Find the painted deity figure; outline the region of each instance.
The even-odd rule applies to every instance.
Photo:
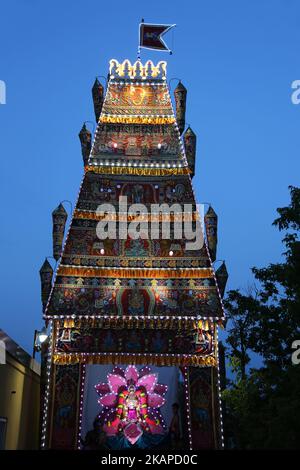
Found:
[[[128,144],[126,150],[126,155],[139,155],[141,154],[141,150],[138,146],[137,139],[136,137],[129,137],[128,140]]]
[[[141,185],[134,185],[132,189],[132,202],[136,204],[141,203],[143,203],[144,193],[143,186]]]
[[[129,294],[128,299],[128,312],[132,315],[139,315],[144,314],[144,299],[143,295],[140,291],[139,289],[133,289],[131,293]]]
[[[125,400],[124,414],[127,419],[127,420],[135,422],[138,421],[140,413],[139,414],[140,408],[140,406],[138,397],[136,393],[136,390],[134,385],[130,385],[128,388],[128,394]]]
[[[158,330],[155,335],[152,342],[152,345],[155,352],[162,352],[165,346],[165,339],[162,334],[161,331]]]
[[[126,349],[129,351],[140,351],[141,349],[140,337],[139,336],[135,330],[132,330],[126,343]]]
[[[145,240],[139,239],[131,239],[127,241],[126,240],[125,249],[125,254],[128,256],[136,257],[141,256],[139,257],[148,256],[147,243]]]

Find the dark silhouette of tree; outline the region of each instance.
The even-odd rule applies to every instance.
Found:
[[[283,262],[269,264],[266,268],[252,268],[257,285],[252,293],[244,294],[237,290],[229,291],[224,303],[227,311],[228,321],[227,356],[235,378],[229,384],[223,395],[225,406],[225,415],[234,428],[235,446],[241,448],[282,448],[291,449],[300,447],[300,365],[293,365],[291,359],[293,342],[300,339],[300,243],[299,239],[300,223],[300,189],[290,186],[291,201],[289,206],[276,209],[279,215],[273,224],[281,231],[286,231],[282,241],[285,248],[283,255]],[[262,367],[251,370],[251,353],[256,353],[260,356]]]

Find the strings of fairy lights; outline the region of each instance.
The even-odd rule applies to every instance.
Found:
[[[218,332],[218,327],[216,324],[215,333],[216,337],[215,342],[216,344],[215,349],[216,355],[217,377],[217,386],[218,402],[219,410],[220,430],[221,448],[224,449],[224,433],[223,426],[222,403],[221,392],[220,381],[219,358]],[[223,313],[222,320],[225,320],[225,312],[222,299],[221,293],[219,289],[218,283],[211,257],[206,238],[204,236],[204,242],[208,258],[212,267],[212,272],[214,279],[221,307]],[[201,217],[199,217],[202,233],[204,233],[204,229]],[[192,187],[194,193],[193,183],[192,185],[192,180],[190,177]]]
[[[52,337],[53,331],[53,325],[50,319],[49,326],[49,342],[47,359],[46,372],[46,383],[44,395],[43,410],[42,428],[41,445],[42,449],[46,447],[47,422],[49,411],[50,384],[51,373],[52,361],[52,351],[53,335]]]
[[[189,371],[188,367],[184,367],[184,383],[185,393],[186,407],[187,419],[188,433],[189,445],[191,451],[192,449],[192,437],[191,420],[190,399],[189,378]]]
[[[58,319],[72,319],[103,318],[103,315],[82,315],[78,316],[72,315],[47,315],[47,311],[53,292],[56,279],[59,274],[59,268],[63,258],[59,258],[52,281],[52,286],[45,311],[44,318],[48,320],[50,329],[46,371],[46,384],[43,408],[42,431],[42,448],[46,448],[46,440],[49,410],[50,382],[53,352],[53,320]],[[173,124],[178,134],[178,138],[183,162],[173,161],[166,161],[162,162],[152,161],[118,161],[115,163],[112,161],[98,159],[94,162],[93,151],[98,135],[98,126],[93,137],[93,141],[89,157],[89,165],[98,166],[109,166],[141,168],[183,168],[188,167],[185,151],[176,120]],[[188,435],[190,448],[192,451],[192,437],[190,407],[189,379],[188,374],[189,369],[185,365],[184,370],[184,377],[185,395],[187,406],[187,413]],[[215,352],[217,365],[218,395],[221,436],[221,446],[224,447],[221,392],[219,364],[218,341],[218,331],[216,327],[216,339]],[[86,375],[86,366],[83,362],[80,389],[80,401],[77,444],[79,450],[81,441],[81,435],[83,408],[84,390]],[[224,320],[225,315],[221,296],[214,269],[210,267],[222,306],[223,315],[221,318],[215,317],[203,317],[199,315],[187,318],[196,320],[201,319],[213,321],[220,320]],[[63,245],[61,253],[64,251],[69,235],[74,216],[75,208],[69,223],[68,230]],[[172,109],[173,115],[175,115],[172,102],[170,96],[169,89],[164,82],[157,82],[154,86],[164,86],[167,90]],[[77,196],[75,207],[76,208],[84,180],[83,176]],[[169,357],[185,357],[189,358],[194,355],[184,355],[170,354]],[[209,259],[212,267],[212,264],[207,242],[204,237],[204,241]],[[138,85],[153,85],[153,82],[134,82]],[[161,356],[165,356],[165,354],[148,354],[153,358]],[[189,176],[194,198],[195,194],[191,177]],[[111,78],[110,82],[120,84],[120,81],[115,81]],[[130,356],[130,353],[121,353],[121,356]],[[80,353],[84,357],[92,353]],[[101,353],[101,355],[111,355],[111,353]],[[203,233],[202,222],[200,217],[201,228]],[[167,319],[170,317],[160,317],[160,319]],[[98,121],[101,121],[102,112]],[[141,317],[151,319],[154,317]],[[190,268],[180,268],[188,270]],[[122,85],[127,82],[121,82]],[[177,317],[180,319],[186,317]],[[136,269],[144,269],[142,268],[133,268]]]
[[[97,315],[93,314],[93,315],[88,314],[82,315],[53,315],[49,315],[44,318],[51,319],[70,319],[74,320],[80,319],[78,320],[85,319],[101,319],[105,320],[109,319],[113,321],[114,320],[118,320],[123,319],[129,321],[134,320],[137,318],[132,316],[127,316],[105,315],[101,314]],[[210,317],[198,315],[196,316],[175,316],[177,317],[167,315],[163,316],[159,316],[155,315],[151,316],[146,316],[142,315],[138,317],[142,320],[174,320],[195,321],[199,320],[215,322],[213,321],[223,321],[226,317]]]
[[[51,368],[53,351],[52,342],[53,341],[52,336],[53,333],[52,320],[50,320],[49,345],[48,351],[47,366],[46,371],[47,377],[45,393],[44,398],[44,403],[42,415],[42,432],[41,445],[42,449],[46,449],[46,440],[48,424],[49,407],[50,385]],[[56,264],[54,275],[52,280],[52,284],[44,314],[44,319],[48,320],[47,311],[49,305],[53,294],[56,278],[58,274],[58,270],[62,259],[62,255]],[[62,254],[66,245],[70,231],[75,211],[79,198],[85,175],[83,175],[77,196],[76,203],[74,207],[68,229],[61,252]]]
[[[219,412],[220,432],[221,447],[223,450],[224,446],[224,436],[223,415],[222,405],[221,388],[220,376],[219,359],[219,353],[218,332],[218,328],[216,328],[216,348],[217,368],[217,392],[218,398]]]
[[[122,158],[115,162],[112,160],[101,160],[96,156],[91,156],[90,158],[98,161],[93,161],[89,162],[89,165],[94,166],[128,167],[139,168],[169,168],[167,169],[174,168],[186,168],[189,166],[172,160],[168,161],[164,161],[163,163],[155,161],[142,161],[144,162],[138,161],[129,160],[127,159],[122,161]]]
[[[81,441],[82,425],[83,409],[84,393],[86,374],[86,366],[84,363],[81,367],[81,374],[80,395],[79,409],[78,424],[77,443],[77,447],[79,451],[81,448]]]

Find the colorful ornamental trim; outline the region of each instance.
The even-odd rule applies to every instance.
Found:
[[[220,316],[208,317],[200,315],[187,317],[164,316],[162,319],[161,316],[133,317],[121,316],[121,317],[113,315],[112,316],[96,315],[79,315],[73,316],[61,314],[47,315],[42,316],[45,319],[57,321],[59,325],[63,321],[70,321],[71,325],[78,321],[78,325],[98,326],[98,322],[103,323],[109,327],[114,322],[118,320],[124,321],[124,327],[129,328],[134,328],[139,326],[130,326],[131,322],[134,324],[135,320],[139,319],[142,323],[150,320],[153,321],[160,321],[162,329],[172,329],[175,321],[177,326],[173,328],[184,329],[189,329],[189,322],[195,322],[200,321],[213,323],[224,329],[225,316]],[[69,328],[73,328],[70,325]],[[156,329],[156,326],[152,327]],[[68,328],[68,326],[63,326]]]
[[[132,64],[127,58],[121,63],[115,59],[111,59],[109,63],[110,67],[109,68],[110,78],[112,79],[116,78],[127,79],[139,79],[144,80],[148,79],[153,80],[157,79],[164,80],[166,79],[166,72],[167,62],[163,61],[159,61],[155,66],[152,61],[148,60],[144,65],[138,60]]]
[[[80,363],[83,364],[124,364],[147,365],[170,366],[186,366],[209,367],[217,367],[217,362],[214,356],[181,355],[173,354],[142,354],[122,353],[105,353],[57,353],[53,354],[53,363],[59,365],[68,365]]]
[[[177,215],[176,213],[164,214],[163,213],[157,214],[153,213],[149,214],[141,214],[135,215],[126,213],[122,213],[98,214],[96,211],[82,210],[75,209],[74,214],[74,218],[80,219],[101,220],[105,219],[107,221],[133,221],[137,219],[140,223],[140,221],[158,222],[177,221],[181,222],[182,219],[181,214]],[[201,219],[198,212],[184,214],[184,221],[196,221]],[[190,259],[189,257],[184,259]]]
[[[142,278],[161,279],[184,278],[213,278],[213,272],[211,268],[202,268],[194,269],[196,268],[176,269],[163,269],[123,268],[106,268],[98,267],[100,268],[77,267],[60,265],[57,274],[61,276],[97,277],[127,278]]]
[[[91,317],[79,319],[60,319],[58,323],[62,328],[78,328],[84,326],[88,326],[94,328],[103,328],[105,329],[111,327],[114,329],[134,329],[138,328],[147,329],[175,329],[178,331],[184,330],[191,331],[195,330],[199,328],[207,331],[214,328],[214,323],[222,324],[222,322],[217,320],[216,322],[208,320],[184,318],[170,317],[150,317],[146,318],[134,317],[123,317],[113,316],[115,317],[97,318],[91,318]]]
[[[128,116],[110,115],[106,115],[102,114],[100,118],[100,123],[113,123],[136,124],[173,124],[177,120],[172,116],[165,117],[155,116]]]
[[[97,166],[89,165],[85,166],[85,172],[92,172],[96,174],[105,174],[122,175],[124,174],[142,176],[169,176],[186,175],[192,173],[188,167],[178,168],[144,168],[113,166],[99,166],[97,163]]]

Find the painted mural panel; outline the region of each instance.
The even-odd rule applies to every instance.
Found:
[[[191,367],[189,370],[190,392],[191,414],[192,440],[194,450],[208,449],[212,449],[216,448],[215,424],[215,413],[213,395],[216,392],[213,390],[212,375],[212,368],[201,368]]]
[[[55,286],[52,293],[51,303],[48,309],[48,314],[53,315],[78,315],[140,316],[145,316],[214,317],[221,316],[222,312],[218,307],[219,298],[215,286],[205,285],[214,281],[198,280],[192,283],[187,280],[169,280],[166,286],[165,280],[147,279],[143,280],[129,279],[115,279],[68,277],[60,277],[60,283]]]
[[[189,329],[159,329],[153,325],[153,328],[128,328],[119,329],[121,325],[116,322],[112,322],[109,329],[98,328],[94,327],[74,328],[60,328],[58,332],[58,336],[56,352],[74,353],[79,352],[95,353],[100,352],[117,352],[137,353],[141,352],[155,354],[169,353],[178,354],[211,354],[213,351],[213,344],[214,326],[208,322],[198,325],[199,322],[195,322]]]
[[[116,160],[124,156],[133,160],[142,158],[151,160],[155,159],[159,160],[170,159],[174,160],[181,158],[181,151],[177,134],[173,125],[153,125],[150,133],[146,125],[119,124],[115,125],[109,124],[101,124],[101,131],[97,134],[92,153],[92,159],[96,157],[102,159]]]
[[[172,116],[173,114],[169,93],[166,85],[155,84],[153,83],[146,84],[124,83],[111,83],[106,95],[105,101],[102,109],[102,113],[108,115],[121,115],[130,116],[134,115],[141,116],[150,116],[154,115],[163,116]]]
[[[68,366],[56,366],[55,371],[54,398],[52,414],[51,443],[51,448],[56,449],[72,449],[76,447],[77,431],[77,424],[79,408],[80,365],[70,365]]]
[[[134,366],[105,366],[93,365],[86,368],[82,429],[82,449],[118,450],[125,449],[182,449],[187,448],[187,442],[185,430],[185,422],[184,381],[180,369],[176,367]]]

